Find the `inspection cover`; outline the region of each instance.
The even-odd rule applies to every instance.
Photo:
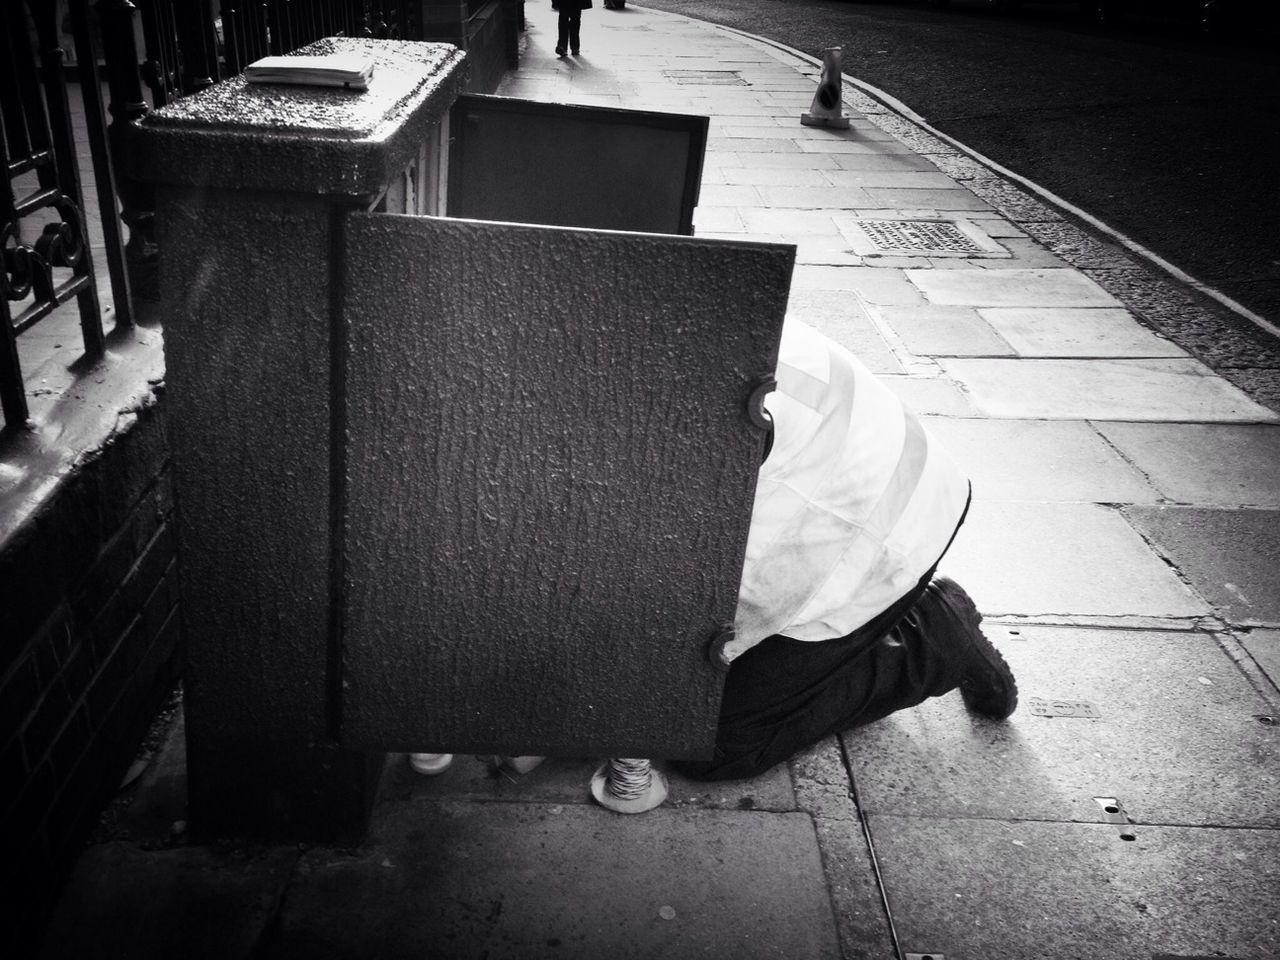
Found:
[[[746,85],[746,83],[736,71],[718,70],[663,70],[663,75],[679,84],[699,84]]]
[[[970,220],[947,220],[927,219],[893,220],[859,219],[841,222],[841,228],[856,253],[863,256],[915,256],[968,258],[981,257],[1010,257],[1011,253],[1002,247]]]
[[[1102,717],[1101,713],[1095,705],[1088,701],[1078,700],[1049,699],[1037,697],[1030,697],[1027,704],[1030,713],[1037,716],[1082,718],[1097,719]]]

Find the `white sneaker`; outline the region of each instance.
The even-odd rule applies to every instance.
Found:
[[[411,753],[409,756],[410,764],[414,770],[421,774],[428,775],[435,775],[444,772],[452,764],[453,754],[449,753]]]

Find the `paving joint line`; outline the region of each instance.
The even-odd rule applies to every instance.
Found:
[[[868,818],[865,813],[858,789],[852,761],[843,738],[837,735],[836,740],[845,774],[848,780],[850,793],[864,837],[889,931],[896,960],[905,960],[878,857],[876,852]]]
[[[1227,628],[1227,623],[1216,616],[1195,614],[1184,617],[1164,617],[1141,614],[1109,614],[1019,613],[1007,612],[983,613],[983,622],[1008,626],[1034,626],[1159,632],[1173,631],[1214,633]]]
[[[873,814],[880,817],[910,820],[981,822],[1016,824],[1071,825],[1098,826],[1105,827],[1118,825],[1157,828],[1228,830],[1280,831],[1280,826],[1266,824],[1198,823],[1171,821],[1141,820],[1134,819],[1127,808],[1125,814],[1127,819],[1124,825],[1112,821],[1020,816],[1001,816],[976,814],[943,814],[887,812]]]
[[[1232,630],[1225,630],[1212,634],[1219,646],[1240,671],[1266,704],[1270,716],[1280,716],[1280,690]]]

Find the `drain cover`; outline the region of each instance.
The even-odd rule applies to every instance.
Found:
[[[917,250],[931,252],[981,252],[982,248],[963,232],[954,223],[931,221],[877,221],[858,221],[858,226],[867,233],[878,247],[887,250]]]
[[[933,219],[887,220],[857,219],[842,224],[842,228],[857,254],[867,256],[991,257],[1010,256],[1008,252],[972,222],[967,220],[937,220]]]
[[[665,70],[663,75],[679,84],[747,85],[736,71],[716,70]]]

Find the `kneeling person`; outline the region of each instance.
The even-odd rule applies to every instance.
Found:
[[[970,500],[969,482],[908,409],[848,351],[801,323],[789,320],[784,328],[777,374],[778,388],[766,403],[774,422],[774,444],[759,474],[732,642],[725,649],[732,662],[725,686],[714,757],[708,762],[673,762],[672,767],[698,780],[752,778],[826,736],[873,721],[959,687],[968,710],[992,719],[1005,719],[1017,705],[1016,681],[1003,658],[980,632],[980,613],[957,583],[934,574],[963,520]]]

